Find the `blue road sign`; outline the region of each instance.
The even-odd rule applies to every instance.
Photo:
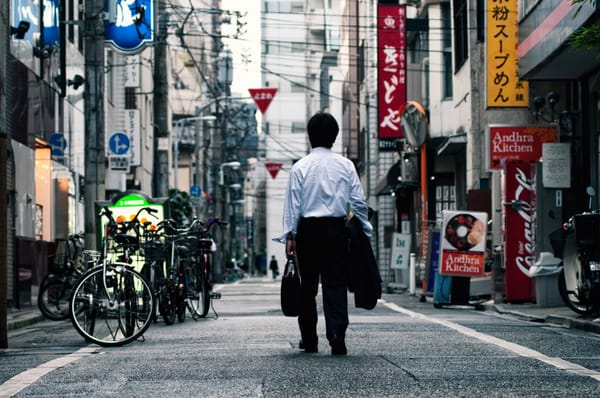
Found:
[[[112,20],[105,21],[105,28],[104,33],[106,42],[110,43],[120,51],[132,53],[141,51],[145,45],[154,41],[154,1],[150,0],[112,0],[114,8],[112,11]],[[108,13],[111,14],[110,8]]]
[[[200,197],[202,191],[200,186],[196,185],[192,185],[190,188],[190,196],[195,197]]]
[[[49,141],[50,146],[51,144],[51,155],[55,157],[64,157],[64,151],[67,145],[67,143],[63,133],[55,133],[50,136]]]
[[[122,155],[127,153],[130,147],[130,142],[129,138],[125,133],[119,132],[115,132],[110,136],[109,141],[109,147],[112,152],[117,155]]]

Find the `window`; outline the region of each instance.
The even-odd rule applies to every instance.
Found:
[[[436,212],[435,216],[437,222],[441,223],[442,219],[442,210],[456,210],[456,193],[454,182],[454,176],[451,174],[437,174],[435,180],[435,206]]]
[[[305,123],[303,122],[292,122],[291,128],[291,132],[294,133],[304,133],[305,131]]]
[[[292,2],[291,5],[291,12],[294,13],[303,13],[304,11],[304,9],[303,2]]]
[[[441,5],[442,17],[442,29],[443,63],[443,97],[447,99],[451,98],[453,94],[453,81],[452,58],[452,42],[451,38],[450,7],[448,3],[444,3]]]
[[[454,30],[455,52],[455,69],[459,70],[468,58],[468,15],[467,0],[453,0],[454,20]]]
[[[300,84],[295,82],[291,82],[291,92],[294,93],[298,93],[306,91],[304,86]]]

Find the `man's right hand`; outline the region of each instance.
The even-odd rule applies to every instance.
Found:
[[[294,239],[289,237],[286,240],[286,254],[288,257],[292,257],[296,255],[296,243]]]

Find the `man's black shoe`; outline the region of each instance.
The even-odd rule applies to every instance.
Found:
[[[300,340],[298,346],[299,350],[303,350],[307,353],[317,353],[318,351],[318,346],[316,345],[305,345],[303,341],[304,340]]]
[[[345,343],[344,338],[339,336],[334,336],[334,338],[330,341],[330,345],[332,349],[331,354],[334,355],[347,355],[347,349]]]

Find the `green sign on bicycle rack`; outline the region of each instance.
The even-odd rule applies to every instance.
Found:
[[[152,215],[142,212],[139,216],[140,220],[145,219],[155,225],[169,216],[168,198],[152,198],[140,191],[133,190],[129,190],[116,197],[112,201],[96,202],[96,214],[100,214],[102,208],[106,206],[110,209],[116,221],[120,216],[126,220],[131,220],[141,208],[149,207],[158,211]],[[97,218],[97,239],[98,247],[100,247],[105,231],[105,226],[109,220],[104,216]]]

